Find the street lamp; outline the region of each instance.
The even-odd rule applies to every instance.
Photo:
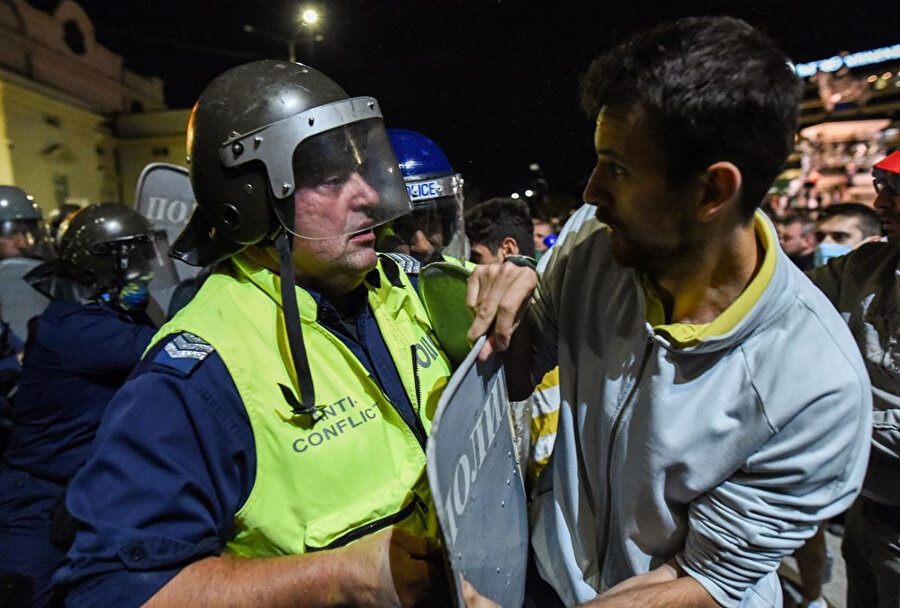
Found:
[[[296,46],[299,40],[299,32],[295,35],[288,38],[263,29],[258,28],[246,23],[243,27],[244,32],[251,33],[278,42],[287,46],[289,61],[296,62]],[[309,45],[309,54],[312,55],[313,42],[322,40],[321,34],[314,34],[313,30],[318,27],[320,15],[316,10],[310,7],[306,7],[301,10],[299,17],[299,25],[306,29]]]
[[[315,9],[307,8],[302,11],[301,17],[301,21],[307,26],[311,26],[318,22],[318,14]]]

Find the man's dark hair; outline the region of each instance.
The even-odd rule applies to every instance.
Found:
[[[521,201],[509,198],[493,198],[476,205],[466,212],[464,224],[466,233],[472,245],[482,244],[492,252],[496,253],[504,239],[508,237],[515,239],[521,255],[534,257],[533,225],[527,204]]]
[[[883,235],[882,224],[879,214],[873,209],[863,204],[855,203],[843,203],[830,206],[824,210],[824,215],[819,218],[819,222],[836,217],[849,217],[856,218],[861,232],[864,238]]]
[[[777,218],[774,222],[776,226],[782,226],[787,227],[796,224],[801,224],[801,236],[807,236],[814,235],[816,230],[816,219],[812,217],[807,213],[794,211],[781,218]]]
[[[802,92],[801,82],[784,56],[766,36],[742,20],[729,17],[691,17],[663,24],[639,33],[595,60],[581,80],[582,106],[594,118],[605,105],[628,110],[639,106],[647,112],[652,126],[661,138],[668,157],[667,176],[674,186],[683,185],[693,176],[715,162],[728,161],[736,165],[742,173],[741,203],[745,218],[750,218],[776,177],[793,147]]]

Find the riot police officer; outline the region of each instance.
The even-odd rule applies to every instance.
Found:
[[[143,310],[147,302],[147,283],[164,263],[171,263],[157,247],[160,239],[146,219],[130,208],[112,202],[85,208],[72,218],[60,241],[60,257],[43,263],[26,275],[26,280],[52,300],[45,311],[32,321],[17,394],[14,399],[12,433],[0,473],[0,576],[4,579],[5,593],[15,605],[43,606],[51,600],[51,576],[64,560],[65,551],[51,543],[51,520],[60,513],[66,484],[87,459],[96,430],[107,403],[137,362],[156,330]]]
[[[442,570],[433,505],[424,470],[424,446],[439,395],[451,371],[410,280],[397,265],[376,255],[374,228],[410,211],[409,201],[374,98],[349,96],[334,81],[306,65],[260,60],[224,72],[206,88],[194,108],[188,130],[190,169],[197,207],[171,254],[194,265],[219,264],[193,299],[160,329],[145,357],[114,399],[98,434],[96,453],[71,484],[67,506],[81,526],[58,581],[68,586],[71,605],[222,603],[267,605],[320,604],[398,605],[427,598]]]
[[[411,203],[414,211],[397,219],[381,231],[378,246],[380,251],[392,251],[411,255],[422,264],[438,261],[449,261],[461,264],[468,259],[467,245],[463,224],[463,179],[453,168],[443,151],[429,138],[415,131],[403,129],[388,129],[388,135],[394,152],[397,157]]]
[[[21,279],[30,270],[39,264],[40,260],[53,256],[52,244],[46,233],[42,212],[31,196],[21,189],[13,186],[3,185],[0,189],[0,319],[9,325],[14,333],[23,341],[26,337],[28,320],[43,311],[48,302],[46,298],[31,288]]]

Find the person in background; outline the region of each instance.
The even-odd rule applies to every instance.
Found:
[[[422,265],[437,261],[447,261],[463,265],[468,258],[463,221],[463,180],[459,173],[455,171],[444,153],[432,140],[418,132],[404,129],[388,129],[388,135],[412,204],[412,212],[399,218],[379,231],[379,241],[376,245],[377,250],[383,252],[395,252],[410,255]]]
[[[193,109],[187,137],[196,210],[172,246],[171,255],[195,266],[216,266],[193,299],[159,330],[135,372],[113,399],[99,430],[93,457],[71,483],[66,506],[80,524],[67,563],[55,580],[68,591],[68,605],[262,605],[438,605],[447,594],[434,505],[425,473],[425,446],[438,400],[451,370],[411,281],[397,264],[375,253],[375,228],[410,212],[410,201],[388,139],[377,100],[350,96],[333,80],[307,65],[280,61],[256,61],[227,70],[206,87]]]
[[[49,235],[53,243],[57,243],[64,223],[75,213],[81,209],[82,205],[74,203],[63,203],[57,208],[52,210],[48,217],[48,229]]]
[[[27,321],[42,312],[48,303],[48,299],[34,290],[23,281],[22,277],[42,261],[53,256],[52,242],[47,235],[41,210],[30,195],[20,188],[6,185],[0,187],[0,319],[11,326],[12,330],[21,341],[27,338]]]
[[[785,57],[766,36],[741,20],[728,17],[690,17],[639,32],[595,61],[582,81],[584,106],[595,119],[596,164],[583,196],[597,211],[556,244],[540,279],[532,269],[506,263],[477,267],[470,278],[467,302],[477,314],[468,339],[489,335],[480,357],[503,351],[511,400],[529,394],[543,374],[559,364],[561,405],[554,454],[541,476],[532,505],[532,546],[540,578],[530,586],[546,581],[562,603],[601,606],[772,607],[782,603],[776,570],[781,560],[814,533],[819,522],[846,509],[859,491],[866,465],[871,418],[871,391],[864,365],[839,314],[781,251],[773,225],[757,208],[793,147],[802,85]],[[544,592],[539,605],[553,605]]]
[[[794,213],[775,221],[780,244],[788,256],[800,269],[805,271],[813,268],[816,242],[815,236],[816,226],[816,221],[807,215]]]
[[[847,569],[848,589],[847,608],[897,608],[900,604],[900,345],[897,338],[900,331],[900,281],[897,276],[900,265],[900,151],[896,151],[874,165],[875,209],[880,217],[887,241],[864,243],[846,255],[829,260],[826,264],[808,273],[809,278],[819,287],[845,319],[863,357],[872,386],[873,416],[870,432],[871,454],[862,493],[845,517],[842,550]]]
[[[535,258],[539,261],[541,257],[550,247],[546,241],[550,236],[555,234],[549,222],[545,219],[538,217],[532,218],[533,224],[533,237],[535,252]]]
[[[510,198],[494,198],[478,204],[465,212],[465,230],[470,246],[470,261],[476,264],[501,262],[511,255],[518,255],[533,258],[535,253],[535,240],[532,233],[533,227],[527,204],[523,201]]]
[[[0,456],[7,445],[12,424],[11,396],[16,389],[20,373],[28,321],[42,312],[50,300],[30,287],[22,277],[54,252],[51,241],[47,238],[41,210],[30,195],[20,188],[4,184],[0,189]]]
[[[494,198],[481,203],[468,210],[465,215],[466,232],[471,247],[470,260],[476,264],[490,264],[506,262],[533,263],[529,260],[534,255],[531,220],[527,204],[520,199],[504,198]],[[518,457],[526,477],[526,489],[531,491],[541,470],[549,459],[556,431],[559,404],[558,369],[554,369],[547,373],[535,390],[527,399],[511,403]]]
[[[43,263],[26,275],[26,280],[51,299],[45,311],[31,322],[18,390],[13,401],[11,438],[0,468],[0,575],[14,606],[45,606],[51,602],[51,577],[65,559],[66,528],[63,501],[66,485],[88,458],[100,418],[111,398],[139,360],[156,329],[143,311],[147,301],[147,284],[157,268],[170,261],[156,247],[158,237],[147,220],[133,210],[120,204],[106,203],[85,208],[73,218],[61,239],[59,257]]]
[[[830,206],[824,210],[818,221],[815,234],[817,243],[814,255],[814,267],[823,265],[832,258],[847,254],[864,243],[880,241],[883,235],[880,215],[870,207],[856,203],[844,203]]]

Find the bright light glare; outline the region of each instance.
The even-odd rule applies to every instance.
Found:
[[[310,25],[315,24],[318,20],[318,14],[314,9],[310,9],[303,10],[301,18],[304,23]]]
[[[513,199],[517,199],[521,197],[520,196],[517,192],[515,192],[511,194],[511,198]]]
[[[525,194],[526,197],[531,197],[535,194],[534,193],[531,189],[526,189],[524,194]]]

